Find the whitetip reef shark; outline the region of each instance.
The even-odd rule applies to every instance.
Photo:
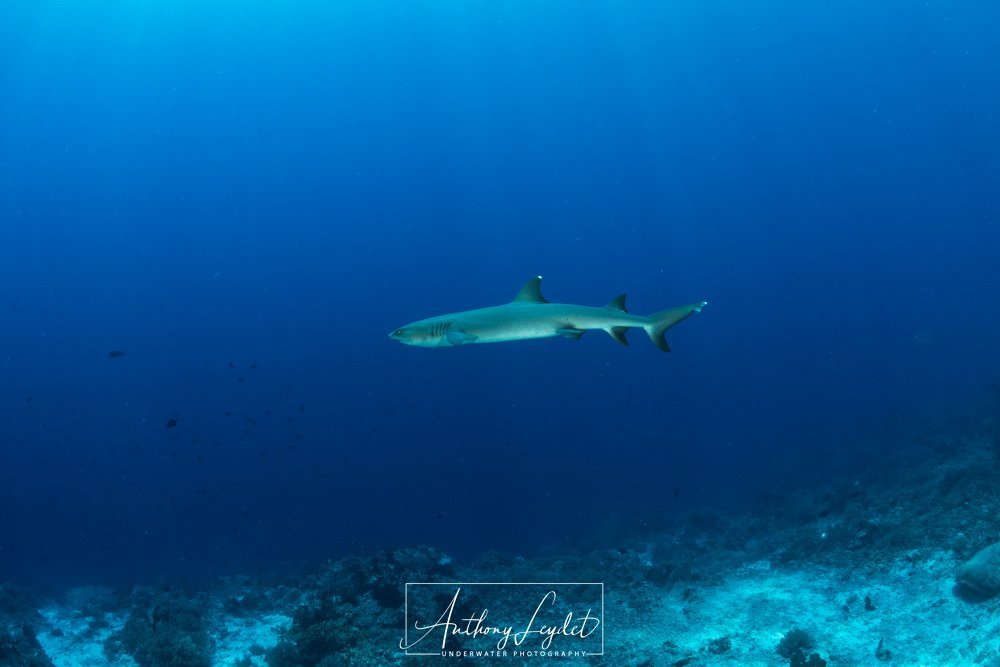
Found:
[[[541,293],[541,275],[529,281],[518,293],[512,302],[501,305],[458,312],[415,321],[391,332],[389,337],[405,344],[422,347],[453,347],[476,343],[492,343],[560,336],[576,340],[588,330],[603,330],[621,345],[629,345],[625,334],[629,328],[643,328],[657,348],[666,352],[671,351],[664,336],[665,331],[700,310],[708,303],[703,301],[658,312],[648,316],[640,316],[627,313],[625,305],[626,294],[621,294],[602,307],[593,307],[570,304],[550,303]]]

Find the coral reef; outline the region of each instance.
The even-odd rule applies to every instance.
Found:
[[[809,653],[816,646],[816,642],[810,633],[800,628],[795,628],[785,633],[775,650],[777,654],[786,659],[791,667],[823,667],[827,664],[818,653]]]
[[[395,630],[398,635],[404,585],[408,578],[421,581],[429,581],[452,574],[451,562],[442,552],[425,547],[385,551],[367,559],[351,558],[332,563],[318,574],[303,583],[309,591],[304,602],[294,612],[292,625],[286,639],[267,652],[267,661],[274,667],[294,667],[320,664],[326,658],[335,659],[350,655],[353,650],[363,648],[369,655],[373,633],[392,637]],[[398,638],[389,644],[383,644],[382,650],[393,648]],[[388,651],[384,659],[391,659],[393,651]]]
[[[967,598],[974,600],[985,600],[997,596],[1000,592],[1000,542],[996,542],[978,552],[968,561],[959,567],[956,576],[957,592]]]
[[[13,667],[52,667],[52,662],[40,644],[32,626],[27,624],[16,624],[12,626],[8,625],[5,629],[0,629],[0,665],[9,665]]]
[[[491,550],[471,563],[455,564],[444,553],[429,547],[402,548],[332,561],[308,574],[276,578],[228,577],[197,594],[166,588],[135,588],[127,594],[96,586],[72,589],[58,602],[43,602],[9,586],[0,586],[0,665],[98,665],[116,661],[123,665],[238,665],[246,667],[305,667],[359,664],[408,664],[400,650],[404,585],[408,581],[600,581],[605,583],[605,664],[656,667],[743,665],[807,667],[859,664],[1000,664],[1000,543],[984,548],[1000,535],[1000,484],[993,473],[997,460],[995,433],[976,424],[964,424],[961,433],[931,431],[870,453],[862,464],[758,494],[741,505],[698,510],[670,516],[623,518],[595,528],[571,545],[548,545],[543,553],[527,557]],[[516,594],[499,591],[487,601],[470,593],[469,608],[488,607],[499,619]],[[567,658],[563,665],[587,665],[588,658]],[[456,650],[476,643],[456,637]]]
[[[20,667],[44,667],[51,666],[52,662],[37,638],[37,629],[45,622],[37,610],[37,601],[31,594],[15,586],[0,584],[0,665],[8,665]]]
[[[105,642],[105,653],[110,660],[116,659],[123,653],[129,655],[142,667],[195,667],[212,665],[209,639],[205,626],[201,603],[171,591],[155,592],[144,591],[134,596],[137,600],[127,621],[122,629],[109,637]]]

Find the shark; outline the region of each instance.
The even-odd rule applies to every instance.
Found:
[[[446,347],[459,347],[471,344],[505,342],[554,337],[578,339],[589,330],[604,330],[619,344],[628,346],[627,331],[632,328],[642,328],[657,348],[665,352],[671,351],[664,334],[667,330],[702,309],[708,302],[702,301],[661,311],[648,316],[633,315],[626,310],[626,295],[621,293],[603,307],[597,307],[549,302],[541,293],[542,276],[536,276],[526,283],[510,303],[441,315],[409,323],[389,333],[389,338],[408,345],[433,348]]]

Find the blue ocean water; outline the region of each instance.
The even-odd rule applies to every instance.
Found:
[[[331,558],[409,544],[431,544],[460,559],[493,549],[520,555],[560,541],[595,540],[608,522],[723,504],[796,478],[808,484],[846,461],[877,455],[881,442],[922,419],[973,400],[999,376],[1000,151],[1000,7],[991,2],[763,2],[581,3],[555,0],[543,3],[103,3],[11,2],[0,13],[0,578],[39,587],[213,577],[234,572],[289,572]],[[505,302],[538,273],[549,300],[600,306],[622,291],[639,315],[705,298],[710,306],[667,334],[674,352],[664,355],[635,331],[626,350],[598,331],[575,341],[558,339],[435,350],[404,347],[386,338],[391,329],[420,317]]]

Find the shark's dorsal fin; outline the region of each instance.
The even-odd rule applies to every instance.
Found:
[[[520,303],[550,303],[541,295],[541,276],[536,276],[530,280],[522,288],[515,297],[513,301]]]
[[[608,303],[605,308],[617,310],[623,312],[627,312],[625,303],[626,299],[626,294],[623,293],[617,296]]]

